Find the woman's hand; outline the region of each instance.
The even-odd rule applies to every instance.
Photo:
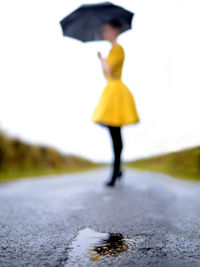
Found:
[[[97,54],[100,60],[101,58],[102,60],[101,52],[98,51]]]
[[[111,73],[112,71],[107,62],[106,59],[104,59],[99,51],[98,50],[97,56],[98,54],[98,57],[101,61],[104,74],[105,73]]]

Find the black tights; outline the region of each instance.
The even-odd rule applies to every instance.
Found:
[[[112,140],[113,146],[114,155],[113,168],[113,177],[115,177],[120,169],[121,161],[121,154],[123,146],[121,134],[121,127],[108,126]]]

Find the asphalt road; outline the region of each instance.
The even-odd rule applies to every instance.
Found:
[[[104,183],[110,175],[110,167],[98,169],[79,173],[36,178],[29,178],[5,184],[0,185],[0,267],[8,267],[35,266],[39,267],[82,266],[169,266],[193,267],[200,266],[200,183],[184,181],[162,174],[129,169],[125,168],[123,180],[118,183],[115,188],[105,188]],[[106,233],[118,233],[131,240],[125,250],[113,255],[108,253],[99,260],[92,260],[88,251],[89,242],[95,235],[99,238]]]

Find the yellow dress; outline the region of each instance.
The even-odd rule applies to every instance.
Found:
[[[123,47],[117,43],[110,49],[107,59],[108,64],[112,70],[112,74],[104,73],[104,75],[107,80],[107,84],[102,92],[98,102],[94,111],[91,118],[92,121],[101,125],[108,126],[106,125],[113,126],[120,126],[137,123],[139,122],[139,118],[135,103],[134,97],[126,85],[121,81],[122,68],[125,56]]]

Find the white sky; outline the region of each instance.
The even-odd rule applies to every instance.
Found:
[[[99,50],[106,58],[111,45],[105,41],[84,43],[71,38],[63,37],[59,22],[64,17],[80,5],[84,3],[93,3],[98,1],[36,0],[1,0],[0,5],[0,112],[0,127],[11,135],[32,143],[51,145],[63,152],[77,154],[96,161],[110,161],[113,157],[110,137],[107,129],[93,123],[90,119],[101,93],[106,83],[97,54]],[[122,128],[122,133],[124,145],[122,156],[124,160],[136,159],[141,157],[175,150],[200,144],[200,125],[199,121],[200,109],[199,101],[200,97],[200,39],[199,34],[200,18],[199,14],[200,6],[199,0],[131,0],[115,1],[111,2],[121,5],[135,13],[133,21],[133,29],[122,34],[118,40],[125,49],[125,58],[122,79],[134,96],[141,122],[135,125],[129,125]]]

